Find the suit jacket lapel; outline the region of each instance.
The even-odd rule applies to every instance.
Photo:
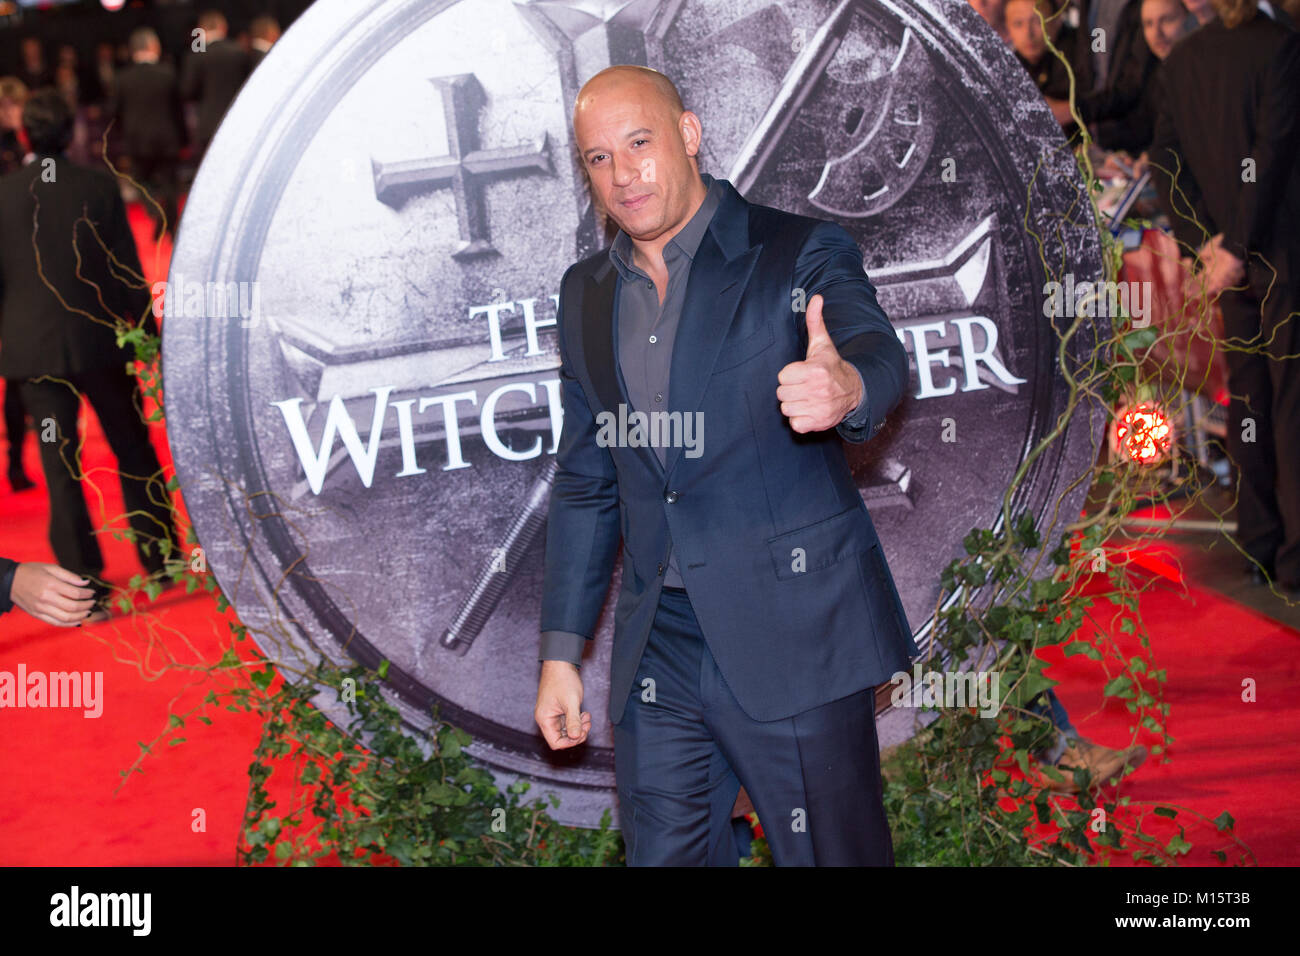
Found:
[[[723,179],[724,196],[698,248],[691,267],[672,356],[667,410],[681,412],[683,419],[698,410],[720,347],[733,321],[762,244],[748,245],[748,203]],[[588,371],[603,409],[618,414],[619,404],[630,405],[617,356],[618,301],[622,278],[610,261],[586,279],[582,307],[583,352]],[[669,447],[663,466],[652,448],[640,445],[636,450],[660,477],[670,474],[682,451],[679,446]]]
[[[586,277],[582,302],[582,328],[583,358],[602,407],[593,411],[617,409],[619,403],[626,400],[616,362],[612,335],[617,288],[618,273],[611,263],[605,262],[600,269]]]
[[[748,245],[748,205],[725,179],[723,199],[694,257],[674,346],[670,375],[668,411],[681,413],[684,426],[686,416],[694,414],[699,408],[720,348],[734,320],[739,303],[757,260],[761,244]],[[678,444],[669,447],[664,470],[670,476],[683,448]]]

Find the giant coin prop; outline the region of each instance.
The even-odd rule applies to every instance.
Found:
[[[614,800],[612,737],[605,713],[615,582],[584,677],[595,726],[586,747],[550,754],[533,724],[545,513],[561,421],[554,326],[559,279],[568,265],[607,243],[574,159],[568,115],[580,84],[609,63],[644,63],[671,75],[704,127],[701,169],[732,181],[750,200],[837,221],[859,240],[871,280],[912,359],[911,390],[884,430],[848,452],[920,644],[927,644],[939,573],[972,527],[996,521],[1002,494],[1031,447],[1055,425],[1066,393],[1057,366],[1058,337],[1041,306],[1049,269],[1091,278],[1101,273],[1100,248],[1071,155],[1023,69],[965,3],[647,0],[320,0],[286,33],[240,94],[210,148],[189,199],[172,262],[163,343],[168,431],[182,489],[210,568],[266,652],[278,660],[390,663],[386,683],[411,729],[428,727],[432,710],[474,735],[473,753],[504,779],[522,774],[561,796],[560,820],[591,825]],[[1076,513],[1085,488],[1066,486],[1090,465],[1101,422],[1079,419],[1030,470],[1015,503],[1045,520]],[[1090,342],[1078,340],[1066,360],[1085,354]]]

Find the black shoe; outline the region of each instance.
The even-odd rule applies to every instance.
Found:
[[[1248,560],[1243,566],[1242,571],[1249,576],[1253,585],[1265,586],[1271,583],[1275,577],[1275,573],[1272,563],[1258,563]]]
[[[29,490],[36,487],[34,482],[27,476],[21,464],[10,467],[8,473],[8,480],[14,493]]]

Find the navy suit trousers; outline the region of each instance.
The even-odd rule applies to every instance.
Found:
[[[893,865],[892,842],[881,798],[881,781],[872,689],[868,689],[781,720],[755,721],[741,709],[713,659],[685,591],[664,589],[621,721],[615,727],[616,777],[628,865],[737,865],[741,853],[730,813],[742,783],[756,809],[776,865]]]

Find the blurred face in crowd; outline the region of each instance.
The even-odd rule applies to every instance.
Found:
[[[1178,35],[1185,17],[1185,13],[1179,0],[1143,0],[1141,8],[1141,19],[1145,40],[1152,53],[1161,60],[1168,56]]]
[[[1199,23],[1203,25],[1216,17],[1215,11],[1210,0],[1182,0],[1184,8],[1195,17]]]
[[[11,98],[0,98],[0,129],[16,131],[21,128],[22,102]]]
[[[1046,51],[1046,43],[1035,0],[1009,0],[1005,5],[1006,23],[1006,30],[1012,46],[1020,56],[1031,63],[1037,63]],[[1055,23],[1048,23],[1049,34],[1054,36],[1061,22],[1059,18]],[[1050,10],[1043,4],[1043,17],[1050,16]]]
[[[573,121],[575,137],[597,202],[631,238],[649,243],[684,224],[703,188],[695,162],[701,139],[700,120],[690,111],[679,111],[669,92],[649,74],[622,66],[602,71],[587,82],[577,97]]]
[[[1003,0],[970,0],[970,6],[996,31],[1001,32],[1002,28],[1003,8]]]
[[[199,28],[204,31],[206,43],[212,43],[226,38],[228,26],[224,16],[214,12],[201,14],[198,23]]]
[[[43,60],[43,49],[39,39],[29,37],[22,40],[21,55],[26,66],[33,69],[41,67]]]

